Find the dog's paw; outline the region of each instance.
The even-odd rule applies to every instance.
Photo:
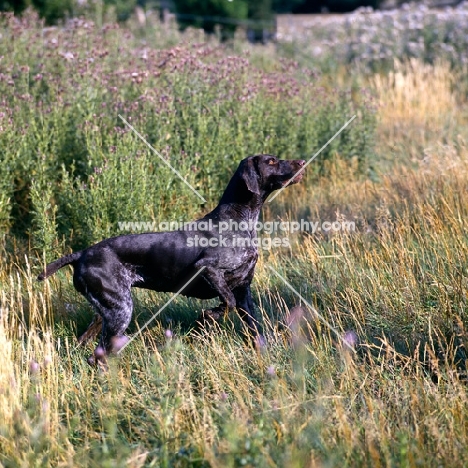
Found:
[[[107,371],[108,369],[107,358],[105,350],[100,346],[98,346],[95,350],[93,354],[89,357],[87,361],[90,366],[93,367],[100,369],[102,371]]]
[[[213,309],[214,310],[207,310],[202,312],[200,319],[204,322],[208,321],[219,322],[222,320],[225,314],[224,311],[217,310]]]
[[[225,305],[222,304],[218,306],[207,310],[203,310],[196,322],[198,327],[208,327],[216,324],[220,324],[223,321],[227,314],[227,309]]]

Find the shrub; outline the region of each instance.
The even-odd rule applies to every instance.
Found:
[[[14,39],[15,55],[8,43],[2,43],[0,54],[6,57],[0,83],[3,107],[0,140],[2,163],[9,166],[0,186],[0,220],[11,233],[24,238],[32,233],[37,247],[58,246],[63,238],[72,248],[80,248],[94,241],[119,233],[118,221],[138,221],[191,219],[215,204],[240,160],[251,154],[266,152],[285,157],[311,157],[355,112],[359,117],[354,124],[330,145],[320,157],[325,160],[337,153],[348,159],[357,158],[364,168],[372,150],[372,139],[375,123],[369,99],[353,100],[349,92],[328,91],[318,86],[312,73],[291,63],[278,64],[269,72],[253,67],[246,58],[226,55],[218,46],[179,46],[165,51],[136,46],[130,34],[108,25],[101,34],[90,22],[73,21],[64,29],[50,31],[44,38],[39,29],[25,28],[15,20],[5,25]],[[201,208],[197,197],[123,122],[119,116],[128,120],[192,186],[208,200],[208,207]],[[57,235],[57,242],[50,242],[53,235]]]
[[[351,14],[333,17],[325,21],[315,21],[311,27],[300,28],[300,35],[294,30],[279,37],[280,43],[294,56],[309,64],[319,64],[322,69],[326,66],[332,69],[344,64],[352,64],[370,72],[390,69],[396,60],[403,61],[414,58],[432,64],[438,61],[447,61],[455,68],[463,70],[468,62],[468,5],[465,1],[456,8],[443,10],[430,9],[423,4],[407,5],[395,10],[369,12],[364,8]]]
[[[174,0],[174,4],[178,19],[179,25],[184,29],[189,26],[203,28],[206,33],[214,33],[216,25],[220,26],[222,38],[225,39],[232,37],[240,21],[247,19],[248,13],[248,4],[247,0],[235,0],[231,1],[221,0]]]

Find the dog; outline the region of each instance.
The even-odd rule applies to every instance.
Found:
[[[133,307],[131,288],[136,287],[163,292],[177,292],[183,287],[181,294],[190,297],[205,299],[220,298],[221,304],[210,312],[215,316],[236,308],[254,338],[262,340],[255,314],[250,287],[258,257],[255,227],[263,204],[272,192],[301,181],[305,164],[304,160],[280,160],[273,155],[263,154],[248,157],[241,162],[224,192],[217,207],[204,217],[189,224],[189,229],[181,229],[173,231],[125,235],[106,239],[81,251],[69,254],[47,265],[44,271],[37,277],[40,282],[68,264],[74,267],[73,284],[77,291],[84,295],[96,311],[100,319],[92,323],[80,340],[85,341],[102,327],[100,341],[93,354],[88,360],[91,365],[105,364],[107,355],[117,353],[129,340],[124,334],[132,317]],[[185,283],[198,272],[198,276],[190,284]]]

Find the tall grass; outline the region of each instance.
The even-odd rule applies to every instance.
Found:
[[[394,70],[385,75],[380,74],[370,77],[371,86],[382,97],[380,101],[383,110],[379,113],[381,121],[379,139],[385,147],[381,149],[384,156],[394,162],[400,157],[404,158],[402,162],[419,160],[426,151],[430,151],[439,144],[451,145],[461,137],[465,138],[466,119],[464,111],[465,100],[462,91],[458,85],[463,79],[463,73],[450,68],[447,62],[439,62],[432,66],[415,60],[404,63],[395,62]]]
[[[0,216],[4,235],[0,273],[0,463],[4,466],[214,466],[464,466],[467,457],[466,334],[467,275],[468,155],[462,110],[466,106],[455,89],[456,77],[445,65],[402,64],[391,74],[365,77],[377,101],[373,105],[342,78],[320,77],[271,55],[267,64],[256,66],[212,42],[160,50],[123,30],[96,30],[91,24],[41,32],[11,19],[13,43],[1,43],[6,67],[0,85],[5,106],[1,119]],[[73,290],[70,270],[63,270],[43,284],[35,281],[38,265],[55,255],[113,233],[118,220],[194,217],[209,207],[199,207],[197,200],[117,118],[120,112],[213,203],[239,159],[250,152],[269,151],[288,157],[312,154],[355,111],[360,122],[311,167],[303,183],[290,188],[264,209],[264,220],[352,220],[357,231],[291,235],[292,249],[262,250],[253,287],[268,346],[258,351],[247,344],[240,320],[234,316],[207,330],[193,327],[198,312],[209,303],[179,297],[154,325],[136,338],[105,374],[88,366],[85,359],[93,347],[78,348],[75,337],[92,314],[86,301]],[[170,296],[136,289],[135,318],[129,330],[133,334]],[[334,329],[327,328],[269,268],[284,276]],[[344,342],[355,332],[359,340],[353,352]]]

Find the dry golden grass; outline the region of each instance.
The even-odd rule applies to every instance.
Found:
[[[370,80],[370,85],[377,94],[379,104],[380,134],[379,144],[386,146],[392,157],[396,156],[408,160],[421,157],[422,150],[438,142],[448,143],[457,137],[466,124],[466,119],[462,110],[464,105],[462,98],[457,92],[457,81],[462,78],[462,71],[454,72],[447,63],[437,62],[433,65],[425,64],[417,60],[411,60],[405,63],[395,62],[394,71],[384,74],[376,74]]]
[[[390,127],[397,122],[403,126],[410,124],[426,125],[440,131],[440,125],[448,114],[454,114],[457,109],[457,101],[452,89],[456,79],[450,68],[449,64],[439,63],[432,65],[426,64],[416,60],[412,60],[404,64],[399,62],[395,63],[394,70],[385,75],[379,74],[373,76],[372,81],[375,89],[378,93],[382,107],[381,118],[383,127]]]

